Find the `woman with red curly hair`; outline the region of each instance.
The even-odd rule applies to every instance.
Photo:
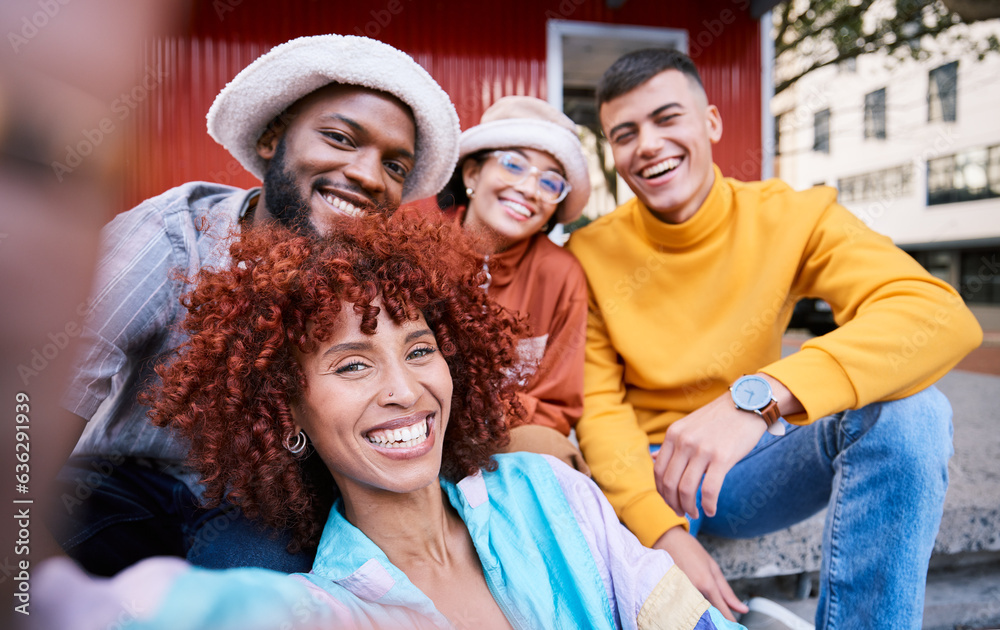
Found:
[[[454,481],[491,465],[490,456],[508,440],[506,416],[520,414],[513,391],[514,379],[497,378],[516,369],[514,343],[522,328],[486,297],[472,251],[454,228],[370,217],[337,225],[336,236],[318,241],[272,228],[247,235],[232,248],[233,267],[221,272],[201,271],[196,288],[185,299],[189,313],[183,325],[190,337],[174,361],[157,369],[163,384],[146,397],[153,423],[173,428],[191,442],[189,463],[203,478],[206,499],[213,507],[226,497],[249,517],[278,530],[293,530],[292,547],[314,549],[335,492],[330,473],[337,462],[327,461],[318,441],[325,437],[303,425],[316,421],[315,398],[330,381],[346,383],[355,391],[368,383],[373,361],[351,352],[345,366],[313,365],[321,356],[331,356],[332,340],[353,334],[351,348],[382,337],[383,331],[423,326],[433,339],[420,339],[420,360],[408,360],[407,365],[449,365],[453,393],[440,403],[452,407],[447,436],[439,412],[427,429],[443,476]],[[405,409],[401,384],[387,392],[391,400],[370,400],[391,410]],[[328,402],[342,411],[348,394],[340,391]],[[405,451],[389,442],[392,459]]]
[[[191,568],[178,559],[151,559],[132,569],[132,592],[117,578],[101,591],[108,598],[137,597],[142,616],[129,622],[136,628],[266,628],[291,627],[434,628],[634,628],[657,627],[712,628],[726,624],[675,566],[666,552],[644,548],[620,523],[595,483],[553,457],[529,453],[494,454],[508,440],[508,422],[523,414],[515,393],[520,380],[515,343],[523,328],[482,291],[482,264],[458,226],[419,223],[404,217],[371,216],[340,222],[328,237],[302,237],[273,228],[245,236],[232,250],[234,266],[221,272],[201,271],[197,288],[186,299],[189,340],[170,364],[159,369],[163,384],[149,396],[154,423],[175,428],[192,443],[190,464],[202,475],[208,501],[229,500],[251,517],[276,528],[292,528],[296,545],[318,546],[312,572],[291,577],[263,569],[208,570]],[[40,579],[43,593],[66,594],[63,583],[47,570]]]

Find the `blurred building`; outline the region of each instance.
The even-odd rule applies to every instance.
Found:
[[[775,117],[776,174],[798,189],[821,184],[838,188],[840,201],[871,227],[884,234],[922,263],[930,272],[957,287],[986,329],[1000,330],[1000,109],[1000,55],[991,55],[982,60],[941,49],[925,61],[894,61],[879,53],[865,54],[849,63],[823,68],[803,77],[796,85],[775,97],[771,109]],[[1000,34],[1000,19],[970,24],[967,35],[976,39]]]

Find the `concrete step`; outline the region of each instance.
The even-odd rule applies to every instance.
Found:
[[[960,561],[944,567],[931,566],[927,581],[924,611],[923,630],[982,630],[1000,628],[1000,553],[981,553],[964,555]],[[804,583],[799,577],[787,576],[759,579],[735,580],[730,584],[742,599],[758,596],[771,599],[805,620],[814,622],[818,602],[816,591],[819,576],[813,573],[805,575],[806,586],[812,585],[811,595],[799,598],[795,593]]]

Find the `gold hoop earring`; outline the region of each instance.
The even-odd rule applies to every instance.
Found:
[[[290,430],[284,437],[283,444],[286,449],[294,455],[298,455],[304,450],[307,443],[306,435],[300,430],[295,436],[295,443],[291,444],[292,434]]]

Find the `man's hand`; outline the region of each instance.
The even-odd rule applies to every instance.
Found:
[[[743,457],[752,450],[766,430],[766,421],[747,412],[736,409],[729,394],[725,393],[705,406],[678,420],[669,427],[660,450],[655,456],[654,475],[658,492],[675,512],[698,517],[697,492],[700,484],[702,493],[701,503],[706,515],[715,516],[717,501],[726,473]]]
[[[590,470],[585,462],[581,452],[573,444],[569,439],[557,430],[547,426],[532,424],[527,424],[514,427],[510,429],[510,443],[503,452],[513,452],[524,451],[551,455],[558,458],[570,466],[589,477],[591,476]]]
[[[658,492],[675,512],[698,517],[696,496],[700,484],[702,493],[701,504],[706,516],[715,516],[718,498],[725,476],[731,468],[754,448],[767,428],[766,422],[755,414],[737,409],[728,391],[703,407],[676,421],[668,428],[662,446],[655,459],[654,475]],[[783,415],[797,414],[804,410],[802,404],[782,383],[765,374],[759,374],[771,384],[773,394]]]
[[[724,577],[718,565],[697,540],[681,527],[677,526],[670,529],[654,544],[654,548],[666,550],[671,556],[677,566],[681,569],[703,596],[729,620],[736,621],[733,611],[745,614],[749,610],[735,594]]]

